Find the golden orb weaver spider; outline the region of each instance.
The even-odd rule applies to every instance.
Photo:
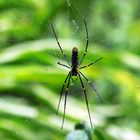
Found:
[[[75,46],[72,50],[72,56],[71,65],[69,62],[58,40],[57,35],[53,26],[52,22],[51,21],[51,26],[57,43],[65,59],[68,64],[68,65],[63,64],[59,62],[58,63],[58,64],[67,68],[70,69],[69,73],[67,74],[69,75],[67,75],[62,87],[60,96],[57,109],[57,114],[59,109],[60,104],[64,89],[65,88],[65,94],[64,107],[64,111],[62,124],[61,128],[62,130],[64,122],[65,116],[66,106],[66,102],[69,88],[70,82],[72,76],[78,76],[83,90],[86,102],[86,104],[88,112],[90,123],[92,128],[93,128],[90,112],[88,101],[85,88],[82,80],[81,76],[88,82],[93,89],[100,100],[102,102],[103,102],[98,92],[97,91],[97,90],[93,84],[88,79],[80,70],[84,68],[88,67],[94,64],[103,58],[104,57],[102,57],[87,65],[80,67],[80,66],[82,63],[87,53],[88,46],[89,42],[88,31],[87,25],[85,20],[84,19],[84,23],[86,31],[86,45],[84,53],[80,62],[79,64],[78,59],[78,50]],[[66,86],[66,88],[64,87]]]

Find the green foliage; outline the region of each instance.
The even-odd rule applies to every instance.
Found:
[[[111,0],[88,0],[88,2],[83,0],[79,1],[69,0],[43,0],[39,1],[33,0],[20,0],[20,2],[16,0],[0,0],[0,97],[0,139],[5,140],[61,140],[66,139],[66,135],[72,130],[75,124],[83,121],[88,125],[89,121],[84,99],[82,95],[81,85],[78,82],[71,86],[67,102],[66,117],[63,130],[60,129],[62,121],[63,111],[63,101],[58,115],[56,117],[56,110],[61,88],[68,70],[56,64],[58,61],[65,62],[61,53],[58,47],[50,26],[50,19],[54,24],[61,44],[69,60],[71,60],[71,49],[76,46],[79,50],[79,58],[84,50],[86,37],[84,25],[81,17],[85,17],[87,23],[89,32],[89,46],[87,55],[82,65],[88,64],[101,57],[104,59],[95,65],[84,69],[83,72],[96,86],[104,102],[102,105],[91,88],[85,80],[83,79],[87,91],[91,114],[95,124],[95,128],[93,134],[93,140],[107,139],[110,140],[119,139],[127,140],[130,134],[135,140],[140,139],[139,131],[140,132],[139,122],[140,110],[139,112],[140,104],[140,42],[139,38],[140,32],[139,0],[132,1],[132,0],[125,1]],[[69,3],[72,6],[68,7]]]

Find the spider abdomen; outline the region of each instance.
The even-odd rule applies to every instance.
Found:
[[[72,76],[77,76],[78,60],[78,50],[75,46],[72,50]]]

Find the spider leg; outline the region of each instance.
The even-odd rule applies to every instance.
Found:
[[[71,72],[68,80],[68,83],[66,89],[65,97],[64,106],[64,111],[62,124],[61,129],[63,129],[63,126],[65,118],[66,105],[66,102],[69,88],[71,76]]]
[[[103,101],[100,96],[97,90],[94,85],[89,81],[91,80],[88,80],[88,79],[83,73],[79,71],[79,73],[83,76],[93,89],[98,97],[103,104]]]
[[[71,69],[72,68],[68,66],[59,62],[56,64],[58,64],[67,68]]]
[[[63,93],[64,88],[68,78],[70,77],[70,72],[69,72],[64,82],[62,87],[60,96],[57,109],[56,114],[58,114],[58,112],[60,105],[61,100]]]
[[[88,103],[88,101],[85,88],[83,82],[79,73],[78,74],[79,78],[82,86],[85,98],[86,102],[86,104],[88,112],[90,123],[93,130],[92,120],[91,119],[90,111]]]
[[[53,23],[51,21],[51,26],[56,40],[59,47],[61,51],[61,52],[63,55],[69,66],[71,66],[67,59],[67,58],[64,52],[63,51],[63,50],[58,40],[57,35],[53,26]]]
[[[84,19],[84,23],[86,31],[86,46],[85,51],[81,60],[79,64],[79,67],[83,61],[84,58],[87,52],[89,42],[88,31],[87,25],[85,20]]]
[[[100,60],[104,58],[102,57],[89,64],[81,67],[78,69],[84,69],[82,68],[88,67],[96,63]]]

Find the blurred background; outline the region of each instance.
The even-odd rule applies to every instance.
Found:
[[[81,71],[88,77],[98,90],[99,93],[104,103],[100,102],[93,90],[83,78],[83,80],[87,93],[94,129],[91,133],[94,140],[140,140],[140,63],[140,0],[86,0],[32,0],[0,0],[0,140],[65,140],[67,136],[74,128],[77,123],[84,123],[90,130],[90,125],[84,96],[79,82],[71,83],[69,94],[67,101],[66,116],[63,130],[60,129],[62,123],[64,99],[62,100],[58,116],[56,110],[62,85],[69,70],[58,65],[58,61],[67,64],[64,59],[57,44],[49,22],[52,21],[62,47],[69,61],[71,61],[71,49],[76,46],[79,50],[79,60],[84,51],[86,42],[86,34],[83,19],[86,20],[89,33],[89,45],[88,52],[82,64],[85,65],[90,63],[103,56],[103,59],[96,64],[82,70]]]

